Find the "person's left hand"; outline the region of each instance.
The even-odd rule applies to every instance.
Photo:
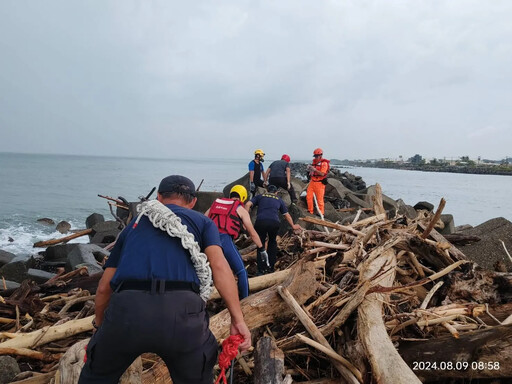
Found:
[[[251,346],[252,341],[251,340],[251,334],[245,322],[233,323],[232,321],[230,329],[230,333],[231,335],[235,335],[239,334],[243,336],[244,340],[239,346],[240,351],[244,351],[249,349]]]

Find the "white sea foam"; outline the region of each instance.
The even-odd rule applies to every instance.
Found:
[[[17,255],[34,255],[43,250],[46,248],[34,248],[33,244],[40,241],[62,238],[70,234],[62,234],[54,229],[54,227],[46,227],[37,224],[33,226],[21,225],[15,225],[4,228],[0,228],[0,249]],[[69,241],[69,243],[89,243],[89,236],[83,236]],[[82,229],[70,223],[72,225],[71,230]],[[9,241],[10,237],[13,241]]]

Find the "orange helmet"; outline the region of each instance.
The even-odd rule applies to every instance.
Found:
[[[281,160],[283,160],[287,162],[290,162],[290,156],[286,154],[283,154],[281,158]]]
[[[323,155],[323,150],[320,148],[316,148],[313,153],[315,154],[313,155]]]

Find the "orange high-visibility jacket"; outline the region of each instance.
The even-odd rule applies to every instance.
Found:
[[[313,162],[312,166],[316,168],[319,171],[324,173],[324,176],[319,175],[314,173],[315,174],[311,175],[311,180],[314,181],[320,181],[326,178],[330,167],[330,161],[322,158],[317,162],[313,161]]]

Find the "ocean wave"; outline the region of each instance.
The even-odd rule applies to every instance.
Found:
[[[54,226],[44,226],[41,224],[30,225],[16,224],[4,228],[0,228],[0,250],[12,253],[18,255],[35,255],[44,250],[46,248],[34,248],[33,244],[40,241],[44,241],[52,239],[56,239],[64,237],[70,234],[61,234],[60,232],[56,231]],[[69,241],[68,243],[89,243],[89,236],[83,236]],[[70,222],[71,226],[71,230],[83,229]]]

